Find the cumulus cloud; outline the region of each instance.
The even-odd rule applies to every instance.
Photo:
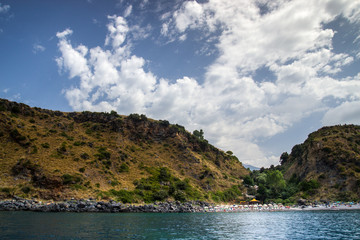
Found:
[[[0,3],[0,14],[5,13],[6,13],[10,10],[10,6],[8,5],[2,5],[2,3]]]
[[[114,109],[122,113],[141,112],[158,119],[165,119],[185,125],[190,130],[205,129],[205,136],[211,142],[225,150],[232,150],[241,161],[259,166],[267,166],[278,163],[278,158],[271,153],[264,152],[260,146],[261,139],[267,139],[285,131],[295,123],[316,112],[326,112],[323,123],[330,123],[332,118],[336,123],[354,120],[359,112],[349,110],[358,106],[360,99],[360,85],[359,76],[337,79],[336,75],[355,60],[353,55],[333,51],[332,41],[335,34],[334,30],[324,28],[325,24],[341,16],[354,23],[359,21],[358,0],[288,1],[281,0],[273,1],[260,0],[250,1],[213,0],[201,4],[194,1],[186,1],[177,9],[163,17],[161,34],[172,40],[188,41],[188,31],[201,31],[207,41],[216,35],[216,48],[219,53],[218,58],[206,68],[205,76],[202,82],[187,75],[174,81],[155,76],[151,71],[145,71],[146,60],[133,54],[129,37],[136,28],[132,28],[123,17],[109,15],[108,33],[105,39],[105,47],[96,47],[89,49],[84,45],[73,46],[68,38],[73,31],[69,29],[56,34],[59,39],[58,47],[62,55],[56,59],[60,69],[69,73],[69,78],[78,79],[71,88],[65,89],[64,93],[70,104],[75,110],[109,111]],[[265,68],[274,75],[274,80],[254,80],[255,71]],[[326,100],[329,96],[338,100],[335,106],[329,105]]]
[[[129,31],[126,21],[124,18],[113,15],[114,16],[108,16],[109,21],[111,22],[107,25],[108,31],[108,35],[106,36],[105,45],[109,45],[111,41],[111,43],[113,48],[115,49],[122,45],[125,40],[127,32]]]

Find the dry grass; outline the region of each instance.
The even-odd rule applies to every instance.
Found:
[[[112,189],[118,190],[123,189],[131,190],[135,189],[134,181],[152,175],[145,169],[163,167],[170,169],[172,175],[182,180],[189,179],[191,184],[197,189],[205,193],[204,185],[209,185],[212,191],[223,190],[242,182],[241,177],[248,173],[237,160],[231,158],[221,151],[210,148],[204,151],[195,151],[193,145],[198,143],[189,142],[189,133],[179,132],[174,135],[154,137],[152,126],[170,131],[168,127],[162,127],[158,121],[148,119],[139,128],[125,116],[117,116],[121,121],[125,121],[127,125],[120,132],[111,130],[107,123],[97,123],[92,121],[76,122],[67,112],[57,116],[54,112],[32,109],[33,115],[27,116],[20,113],[15,114],[10,111],[0,111],[0,125],[1,129],[0,142],[0,188],[14,188],[14,194],[26,197],[57,196],[61,198],[72,197],[96,197],[98,193]],[[36,186],[30,176],[24,177],[18,177],[12,173],[12,169],[21,159],[28,160],[39,167],[43,176],[60,179],[63,175],[80,176],[82,180],[80,184],[67,185],[55,190],[50,190]],[[31,191],[26,194],[21,191],[22,186],[31,186]],[[145,131],[149,131],[149,136],[133,138],[137,134],[141,135]],[[211,174],[201,179],[205,167]],[[15,129],[18,133],[18,139],[14,138],[11,134]],[[129,166],[127,171],[121,170],[121,165]],[[109,156],[101,159],[101,152]],[[215,162],[217,158],[221,158],[221,164]]]

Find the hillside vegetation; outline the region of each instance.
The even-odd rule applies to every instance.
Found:
[[[0,198],[8,198],[14,196],[33,198],[60,200],[68,198],[81,198],[112,199],[124,202],[147,202],[171,200],[180,200],[230,201],[241,198],[243,192],[242,179],[248,172],[231,152],[226,153],[209,144],[203,137],[203,131],[194,131],[193,135],[179,125],[170,124],[167,120],[156,121],[148,118],[144,115],[134,114],[123,116],[116,113],[74,112],[67,113],[36,108],[32,108],[27,105],[0,99]]]
[[[291,202],[295,202],[299,199],[322,201],[321,200],[327,201],[331,200],[336,201],[360,201],[360,126],[352,125],[338,126],[324,127],[310,134],[304,143],[300,144],[294,146],[290,154],[286,153],[281,154],[280,161],[281,165],[267,169],[261,169],[258,171],[253,171],[250,175],[245,177],[244,182],[248,188],[248,192],[254,194],[260,199],[266,201]]]
[[[295,145],[292,149],[291,153],[288,157],[284,153],[281,159],[285,172],[285,179],[297,178],[301,181],[313,182],[314,188],[303,192],[310,197],[335,199],[344,200],[360,199],[360,126],[352,125],[344,125],[340,126],[324,127],[309,135],[307,140],[303,144]]]

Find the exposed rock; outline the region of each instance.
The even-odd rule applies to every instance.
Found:
[[[210,206],[210,203],[200,202],[187,202],[183,203],[177,202],[160,202],[152,204],[140,205],[125,205],[115,201],[107,202],[100,201],[98,202],[91,200],[72,200],[60,202],[51,202],[45,203],[34,200],[30,200],[19,198],[15,198],[12,200],[0,201],[0,211],[28,211],[51,212],[111,212],[115,213],[117,212],[140,213],[140,212],[147,213],[182,213],[205,212],[205,207]]]

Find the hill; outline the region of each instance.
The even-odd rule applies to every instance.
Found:
[[[179,125],[170,124],[167,120],[154,120],[138,114],[123,116],[113,111],[109,113],[81,112],[62,112],[30,107],[24,104],[0,99],[0,199],[15,196],[21,197],[59,200],[70,198],[114,199],[124,202],[148,202],[170,200],[181,200],[230,201],[241,197],[243,192],[242,179],[248,172],[237,158],[216,148],[203,139],[202,132],[196,131],[192,134]]]
[[[290,154],[284,153],[281,157],[281,162],[284,169],[284,177],[288,180],[293,179],[305,183],[302,190],[305,197],[316,199],[351,200],[360,200],[360,126],[349,125],[324,127],[310,134],[304,143],[294,146]]]
[[[260,168],[258,167],[256,167],[252,165],[248,164],[243,164],[243,165],[245,168],[250,170],[251,171],[256,170],[260,170]]]
[[[307,201],[311,202],[316,201],[360,201],[360,126],[350,125],[338,126],[324,127],[315,132],[309,134],[307,139],[301,144],[295,145],[292,149],[291,153],[284,152],[280,157],[280,165],[253,171],[248,175],[244,177],[244,184],[247,189],[247,194],[253,196],[266,203],[272,202],[293,203],[299,203],[303,204]]]

